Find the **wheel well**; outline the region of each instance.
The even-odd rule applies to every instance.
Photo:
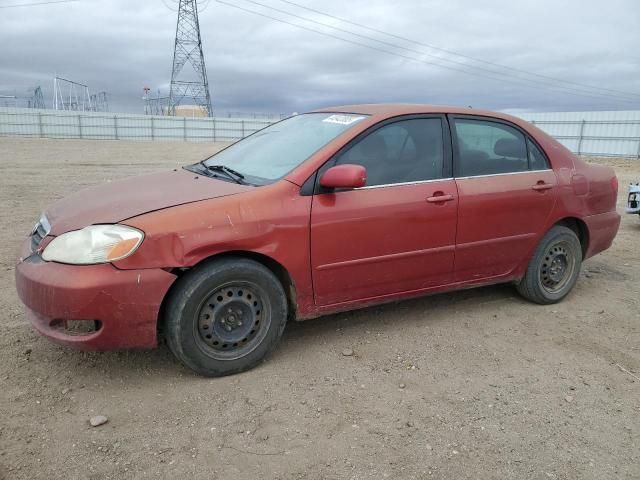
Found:
[[[206,262],[216,259],[232,256],[245,258],[253,260],[261,264],[274,273],[280,282],[285,292],[287,299],[289,314],[289,319],[294,319],[296,315],[297,306],[295,285],[289,273],[284,266],[275,260],[265,255],[259,253],[246,251],[229,251],[219,254],[213,255],[202,260],[192,267],[171,269],[171,273],[179,277],[183,275],[190,270]],[[159,337],[162,337],[162,333],[164,320],[164,307],[166,300],[171,293],[172,288],[170,288],[163,301],[160,310],[157,326]]]
[[[585,258],[589,243],[589,232],[587,226],[584,221],[574,217],[568,217],[556,223],[556,225],[561,225],[571,229],[577,236],[581,244],[583,258]]]

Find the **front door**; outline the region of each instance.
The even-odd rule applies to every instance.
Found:
[[[458,197],[455,181],[450,178],[451,159],[450,138],[446,120],[440,116],[426,116],[387,122],[353,142],[335,156],[324,168],[338,164],[361,164],[367,169],[367,185],[361,189],[321,192],[314,195],[311,213],[311,262],[316,305],[322,306],[386,296],[404,292],[417,291],[452,282]]]
[[[507,275],[515,269],[535,246],[555,204],[557,179],[545,156],[532,140],[514,126],[500,121],[468,117],[451,117],[455,153],[454,168],[459,197],[458,226],[457,230],[455,272],[456,281],[471,281]]]

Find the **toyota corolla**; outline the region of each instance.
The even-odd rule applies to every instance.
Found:
[[[495,283],[512,283],[525,298],[542,305],[560,301],[575,287],[582,261],[610,247],[621,221],[616,209],[618,182],[612,168],[587,164],[532,124],[507,115],[470,109],[414,105],[355,105],[296,115],[266,128],[193,165],[180,169],[122,180],[75,193],[47,208],[24,244],[16,270],[17,290],[35,329],[56,342],[84,349],[152,348],[163,338],[178,359],[197,373],[212,376],[232,374],[255,366],[275,347],[288,322],[411,297]]]

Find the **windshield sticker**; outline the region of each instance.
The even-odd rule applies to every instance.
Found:
[[[366,117],[360,116],[351,115],[343,114],[335,114],[330,116],[323,120],[323,122],[344,125],[350,125]]]

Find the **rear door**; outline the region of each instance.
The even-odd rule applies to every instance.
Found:
[[[321,306],[415,291],[452,282],[458,197],[455,182],[451,177],[451,152],[448,125],[444,116],[420,116],[387,122],[366,133],[348,145],[320,170],[318,177],[331,166],[341,164],[361,164],[367,169],[367,186],[351,190],[318,192],[314,196],[311,215],[311,260],[316,304]]]
[[[456,242],[455,281],[470,281],[506,275],[515,269],[525,258],[534,246],[546,224],[555,202],[557,183],[555,173],[551,170],[547,159],[540,149],[522,130],[507,122],[482,117],[462,116],[450,116],[454,146],[454,174],[459,194],[459,209]]]

